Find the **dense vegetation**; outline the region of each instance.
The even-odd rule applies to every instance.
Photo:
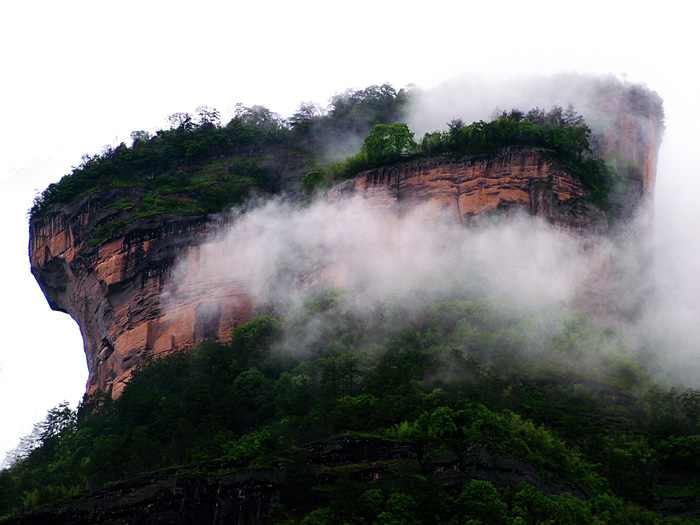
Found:
[[[555,106],[548,111],[536,107],[525,113],[516,109],[503,113],[490,122],[481,121],[466,125],[459,119],[449,122],[449,132],[426,134],[421,144],[421,150],[426,153],[433,154],[443,151],[456,152],[466,154],[491,154],[510,146],[522,146],[542,148],[545,154],[568,171],[578,176],[583,183],[599,203],[605,203],[612,181],[612,174],[598,154],[596,142],[591,129],[577,112],[571,104],[565,110],[559,106]]]
[[[81,165],[59,182],[51,185],[37,198],[31,211],[32,216],[40,215],[52,204],[67,204],[79,197],[105,188],[143,187],[146,195],[141,203],[127,202],[119,203],[123,207],[138,205],[136,217],[162,213],[199,214],[217,211],[226,203],[242,202],[250,188],[274,189],[275,181],[271,173],[262,165],[266,148],[280,142],[280,124],[273,114],[264,108],[239,108],[236,117],[224,127],[220,126],[218,112],[208,108],[198,108],[198,118],[183,113],[170,116],[171,129],[159,131],[153,136],[146,132],[132,132],[133,143],[131,147],[123,143],[115,148],[107,147],[100,155],[84,156]],[[227,153],[227,162],[216,161]]]
[[[418,146],[413,140],[413,135],[405,124],[379,125],[372,128],[359,153],[329,167],[323,181],[327,184],[346,178],[352,177],[365,170],[425,156],[446,155],[493,156],[510,147],[527,147],[540,149],[543,155],[578,177],[589,191],[592,199],[606,209],[608,193],[613,183],[614,174],[598,154],[596,142],[591,129],[570,104],[565,111],[561,106],[554,106],[548,111],[538,108],[532,109],[526,113],[516,109],[501,114],[489,122],[480,121],[467,125],[459,118],[448,123],[449,131],[438,131],[425,134]]]
[[[66,204],[102,189],[132,187],[143,188],[144,197],[138,202],[121,202],[121,208],[134,208],[132,218],[167,213],[186,215],[213,213],[242,202],[251,192],[274,193],[280,190],[282,175],[297,163],[303,164],[308,173],[340,144],[354,144],[358,136],[365,136],[375,124],[390,124],[404,117],[410,91],[396,89],[387,84],[359,90],[349,90],[332,98],[326,110],[305,102],[292,117],[286,120],[263,106],[246,107],[239,104],[232,119],[225,125],[221,124],[219,111],[206,107],[198,107],[196,115],[177,113],[169,117],[170,129],[159,130],[153,135],[144,131],[132,132],[132,146],[122,143],[116,147],[107,146],[100,155],[84,155],[81,164],[57,183],[50,184],[36,199],[30,211],[32,217],[39,217],[53,204]]]
[[[542,329],[543,320],[515,317],[482,298],[460,297],[424,305],[419,311],[383,305],[363,316],[342,308],[342,295],[321,292],[299,314],[260,316],[234,331],[228,344],[207,342],[138,367],[118,401],[101,391],[86,397],[76,411],[64,404],[52,409],[10,469],[0,472],[0,517],[54,502],[107,482],[172,466],[183,466],[215,458],[226,458],[240,468],[290,464],[304,443],[341,434],[374,436],[418,445],[424,461],[474,445],[485,446],[496,456],[518,455],[535,468],[545,483],[576,489],[576,495],[538,489],[526,483],[502,487],[477,478],[458,487],[442,486],[435,478],[414,472],[397,472],[394,477],[360,484],[341,474],[329,488],[300,486],[269,512],[269,523],[685,523],[679,518],[665,518],[661,515],[699,512],[692,501],[699,488],[693,473],[700,465],[700,391],[659,388],[615,334],[574,315],[552,333]],[[425,156],[495,155],[510,147],[537,148],[559,165],[578,175],[598,203],[604,206],[614,176],[599,157],[590,128],[572,107],[503,112],[489,122],[450,122],[446,131],[426,134],[418,143],[404,121],[412,92],[382,85],[336,95],[326,109],[307,102],[288,120],[261,106],[237,107],[233,120],[222,126],[218,111],[202,107],[195,114],[172,114],[168,130],[132,133],[132,144],[106,148],[100,155],[84,156],[82,164],[37,197],[30,215],[39,219],[53,205],[63,205],[105,189],[133,189],[133,195],[109,204],[124,213],[95,233],[92,244],[103,240],[132,220],[159,214],[197,215],[219,212],[254,195],[281,192],[290,173],[303,194],[371,168]],[[302,503],[323,489],[325,505],[314,509]]]
[[[132,132],[132,145],[107,146],[100,155],[84,155],[81,164],[57,183],[50,184],[35,200],[30,212],[33,218],[42,216],[52,204],[68,204],[81,197],[110,188],[137,188],[141,190],[114,203],[121,213],[117,223],[104,225],[92,241],[97,242],[135,219],[161,214],[198,215],[218,212],[240,203],[253,194],[274,194],[285,187],[301,189],[302,194],[355,175],[361,171],[418,157],[440,155],[493,155],[509,147],[534,147],[580,178],[598,204],[604,205],[614,176],[599,157],[592,131],[571,105],[566,109],[556,106],[547,111],[537,108],[524,113],[515,109],[501,114],[489,122],[481,121],[467,125],[458,118],[450,122],[447,131],[426,134],[418,145],[408,126],[400,121],[405,118],[413,91],[404,89],[397,92],[390,84],[347,91],[334,97],[327,108],[304,102],[292,117],[284,119],[263,106],[237,106],[234,117],[225,125],[221,125],[219,111],[206,107],[198,107],[196,115],[177,113],[169,117],[170,128],[151,134],[144,131]]]
[[[525,483],[510,488],[475,479],[458,488],[444,488],[433,478],[414,472],[397,472],[395,476],[361,484],[342,476],[324,492],[329,505],[316,509],[305,507],[312,487],[300,487],[270,511],[270,523],[463,523],[471,519],[486,523],[684,523],[679,519],[663,519],[657,512],[663,500],[665,513],[697,491],[694,472],[700,465],[700,392],[690,389],[681,392],[650,386],[646,372],[632,361],[627,350],[613,335],[574,316],[544,339],[540,319],[514,317],[485,299],[457,299],[431,304],[414,313],[404,308],[382,307],[363,317],[344,309],[337,293],[323,293],[310,300],[301,314],[286,318],[264,315],[233,331],[229,344],[208,342],[139,367],[118,401],[100,392],[86,397],[77,412],[64,405],[50,411],[40,431],[40,446],[0,474],[0,515],[57,500],[89,487],[169,466],[223,457],[242,467],[265,467],[290,460],[291,453],[303,443],[344,433],[417,442],[424,460],[479,443],[496,455],[519,454],[548,482],[584,490],[588,497],[545,492]]]

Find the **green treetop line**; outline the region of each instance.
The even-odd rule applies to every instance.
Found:
[[[305,102],[290,119],[284,119],[262,106],[237,106],[234,117],[225,125],[221,125],[219,111],[206,107],[198,107],[196,115],[177,113],[169,117],[170,128],[151,134],[144,131],[132,132],[132,146],[106,147],[101,154],[83,157],[81,164],[57,183],[50,184],[35,200],[29,214],[33,218],[42,216],[52,204],[68,204],[81,197],[103,189],[132,187],[141,189],[137,202],[123,201],[120,206],[131,210],[130,220],[156,214],[197,215],[214,213],[243,202],[251,193],[273,194],[282,190],[285,175],[297,180],[292,184],[308,195],[316,189],[356,175],[362,171],[419,157],[442,155],[493,155],[508,147],[533,147],[579,177],[596,202],[604,207],[615,174],[596,153],[596,142],[590,128],[571,105],[566,109],[556,106],[548,111],[536,108],[525,113],[515,109],[501,114],[489,122],[479,121],[467,125],[460,118],[449,121],[447,130],[428,133],[417,143],[404,121],[413,92],[406,89],[397,91],[387,84],[336,95],[326,109]],[[358,136],[365,137],[360,151],[334,164],[328,156],[329,143],[335,148]]]
[[[35,200],[29,213],[32,218],[42,216],[52,204],[66,204],[100,189],[127,187],[142,187],[150,201],[140,203],[136,212],[142,216],[163,213],[191,215],[217,212],[243,201],[251,190],[267,193],[280,191],[280,179],[286,163],[295,157],[312,166],[323,153],[324,145],[330,142],[342,143],[357,135],[364,136],[374,124],[392,123],[403,118],[410,94],[408,90],[397,91],[388,84],[359,90],[349,90],[332,98],[329,106],[324,110],[314,104],[304,103],[294,115],[286,120],[263,106],[246,107],[239,104],[232,119],[225,125],[221,125],[219,111],[206,107],[198,107],[196,115],[177,113],[169,117],[170,129],[157,131],[154,136],[144,131],[132,132],[132,146],[123,143],[115,147],[107,146],[100,155],[84,156],[81,164],[57,183],[50,184]]]
[[[607,207],[607,196],[613,182],[614,174],[596,152],[596,142],[591,129],[570,104],[566,110],[556,105],[549,112],[537,107],[525,113],[516,109],[506,112],[489,122],[479,121],[466,126],[461,119],[452,120],[448,125],[450,130],[443,132],[426,133],[418,146],[413,140],[413,135],[406,124],[377,125],[372,128],[359,153],[329,167],[325,179],[316,178],[317,183],[330,184],[337,180],[352,177],[365,170],[404,161],[408,159],[448,154],[457,155],[494,155],[509,147],[529,147],[541,149],[543,154],[565,169],[575,174],[589,191],[593,200],[603,207]]]

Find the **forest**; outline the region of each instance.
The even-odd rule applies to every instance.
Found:
[[[563,168],[579,177],[595,202],[606,209],[608,193],[616,175],[599,156],[591,129],[571,104],[565,109],[556,105],[549,110],[534,108],[525,113],[516,109],[497,115],[490,122],[480,121],[467,125],[458,118],[448,123],[449,130],[426,133],[418,145],[414,140],[414,134],[404,122],[413,95],[410,89],[395,90],[390,84],[347,91],[334,97],[327,108],[308,103],[302,104],[292,117],[285,119],[262,106],[237,106],[234,118],[222,126],[219,111],[206,107],[198,107],[196,115],[177,113],[169,117],[170,128],[156,132],[136,131],[132,133],[132,145],[106,146],[100,154],[83,156],[81,164],[58,182],[50,184],[35,200],[29,214],[32,219],[45,214],[51,205],[64,205],[95,192],[111,188],[136,188],[141,191],[139,199],[125,198],[113,204],[120,209],[129,210],[128,217],[117,224],[107,225],[92,239],[93,244],[100,242],[130,221],[158,214],[197,215],[216,213],[240,204],[252,197],[282,193],[308,195],[369,169],[422,157],[439,155],[476,156],[496,155],[508,147],[535,147]]]
[[[397,121],[404,117],[410,94],[407,90],[396,91],[390,84],[358,90],[349,90],[334,97],[327,108],[308,103],[303,104],[288,120],[262,106],[247,107],[237,104],[234,117],[226,125],[221,124],[219,110],[207,107],[198,107],[195,115],[183,112],[168,116],[170,128],[154,132],[133,131],[131,145],[106,146],[100,154],[83,156],[81,164],[59,181],[50,185],[36,197],[29,216],[36,217],[45,213],[51,204],[63,205],[100,190],[124,187],[144,188],[145,197],[139,203],[121,203],[122,206],[136,206],[134,218],[165,213],[192,215],[213,213],[243,202],[253,190],[272,195],[282,189],[282,176],[289,164],[302,163],[302,171],[312,171],[316,164],[322,163],[330,145],[351,142],[357,136],[365,136],[373,125]]]
[[[40,445],[0,474],[0,513],[7,515],[77,495],[83,489],[169,467],[190,465],[216,458],[226,458],[239,468],[298,467],[298,454],[306,443],[343,435],[376,438],[417,447],[425,471],[398,471],[369,483],[354,481],[339,467],[325,486],[299,485],[283,490],[280,503],[269,509],[268,523],[693,523],[682,518],[690,497],[698,489],[694,473],[700,465],[700,391],[689,388],[681,391],[657,386],[621,338],[610,329],[605,332],[582,316],[572,316],[552,335],[542,340],[540,318],[515,316],[486,298],[464,297],[424,304],[419,310],[381,306],[364,316],[342,308],[341,291],[325,290],[313,296],[296,316],[263,315],[234,330],[228,343],[208,342],[140,366],[117,401],[101,391],[86,397],[76,411],[63,404],[51,410],[39,428]],[[474,478],[456,486],[429,472],[430,463],[451,454],[456,457],[481,446],[495,457],[516,458],[535,472],[539,487],[523,481],[511,486]],[[289,341],[320,323],[322,331],[300,352],[289,352]],[[604,348],[599,364],[588,357],[589,348]]]

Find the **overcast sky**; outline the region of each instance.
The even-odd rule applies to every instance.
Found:
[[[54,406],[66,399],[76,406],[84,391],[87,371],[78,327],[67,315],[51,311],[29,270],[27,211],[37,190],[42,190],[78,165],[83,154],[96,154],[107,144],[129,143],[130,131],[166,128],[168,115],[206,105],[219,109],[227,122],[236,103],[261,104],[287,117],[304,101],[315,101],[325,106],[330,96],[346,90],[390,81],[397,89],[411,83],[426,89],[463,74],[475,74],[489,79],[567,71],[607,74],[646,84],[664,99],[668,124],[657,179],[656,219],[660,248],[668,252],[683,244],[683,257],[700,259],[699,174],[695,154],[700,143],[698,102],[697,29],[688,2],[590,1],[573,3],[557,1],[450,1],[256,2],[197,1],[189,2],[150,0],[110,2],[105,1],[5,0],[0,7],[0,140],[1,223],[3,228],[0,369],[0,458]]]

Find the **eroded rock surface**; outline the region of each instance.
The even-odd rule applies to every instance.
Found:
[[[30,248],[32,270],[53,309],[70,314],[80,326],[89,368],[87,392],[103,389],[117,398],[134,367],[148,357],[161,355],[209,338],[226,340],[232,329],[250,318],[254,307],[246,292],[245,283],[236,280],[235,275],[223,286],[212,286],[192,280],[178,290],[177,298],[162,309],[164,287],[176,260],[184,260],[195,265],[200,255],[199,246],[223,224],[223,219],[203,216],[194,217],[160,216],[133,220],[99,242],[94,241],[99,230],[122,219],[122,212],[113,204],[125,198],[139,199],[138,189],[105,190],[81,199],[71,205],[53,210],[32,222]],[[446,210],[464,221],[486,213],[526,213],[543,217],[556,225],[577,231],[604,233],[607,229],[606,214],[585,199],[586,192],[574,177],[555,167],[536,151],[513,150],[489,159],[469,158],[461,159],[433,158],[367,172],[358,176],[349,189],[379,204],[426,207],[437,212]]]
[[[486,479],[501,487],[516,488],[527,482],[549,494],[569,493],[581,498],[591,497],[588,487],[572,485],[551,476],[543,477],[521,453],[510,447],[496,453],[485,444],[467,443],[457,452],[430,459],[423,459],[424,451],[414,442],[362,437],[349,435],[310,443],[284,461],[265,469],[238,469],[236,464],[228,460],[207,462],[188,467],[167,469],[148,475],[107,485],[78,495],[71,501],[41,509],[7,520],[6,524],[27,525],[49,523],[75,524],[172,523],[264,523],[266,515],[275,504],[282,503],[289,512],[303,514],[305,509],[318,508],[328,504],[326,492],[344,476],[357,483],[386,480],[390,485],[398,470],[404,476],[426,476],[444,491],[455,491],[470,479]],[[304,479],[304,485],[299,485],[298,479]]]
[[[545,218],[553,224],[567,229],[602,234],[607,232],[607,220],[600,208],[588,200],[588,193],[578,179],[545,159],[540,151],[529,149],[512,149],[496,156],[455,158],[450,156],[422,159],[408,163],[369,171],[361,174],[353,182],[352,189],[379,203],[405,202],[411,209],[425,207],[436,213],[445,212],[464,222],[487,213],[503,215],[522,213]]]
[[[70,314],[80,327],[89,368],[88,393],[100,388],[118,397],[133,367],[144,359],[191,345],[206,338],[227,338],[233,328],[249,319],[251,306],[245,293],[234,284],[203,297],[195,291],[182,291],[178,304],[166,311],[161,308],[161,293],[175,261],[179,258],[197,258],[198,247],[220,223],[210,216],[191,217],[163,216],[139,219],[121,228],[117,236],[94,245],[87,241],[102,225],[118,219],[119,212],[111,204],[138,190],[117,191],[111,190],[89,196],[35,220],[31,223],[30,254],[32,270],[52,309]]]
[[[30,255],[32,271],[53,309],[70,314],[80,326],[89,369],[87,392],[103,389],[118,397],[133,368],[146,358],[186,347],[207,338],[227,339],[231,329],[250,318],[254,307],[243,282],[236,280],[235,271],[224,285],[191,281],[163,308],[165,285],[177,259],[184,259],[190,267],[201,257],[199,246],[222,225],[222,219],[208,216],[184,217],[164,215],[133,220],[117,204],[124,201],[139,202],[143,197],[140,187],[98,191],[67,206],[50,208],[47,213],[33,219],[30,226]],[[611,264],[599,240],[609,234],[610,225],[605,213],[589,199],[588,193],[577,178],[548,160],[539,150],[512,149],[492,157],[432,157],[366,172],[330,193],[331,200],[345,193],[360,194],[377,205],[396,207],[399,214],[408,208],[423,208],[428,214],[447,213],[463,223],[486,214],[530,214],[570,233],[583,249],[590,251],[601,271],[582,283],[582,294],[594,298],[588,302],[593,305],[606,285],[604,276]],[[663,124],[650,103],[629,94],[600,92],[595,103],[604,122],[598,123],[601,155],[616,168],[634,174],[612,188],[611,197],[618,218],[631,219],[653,190]]]

